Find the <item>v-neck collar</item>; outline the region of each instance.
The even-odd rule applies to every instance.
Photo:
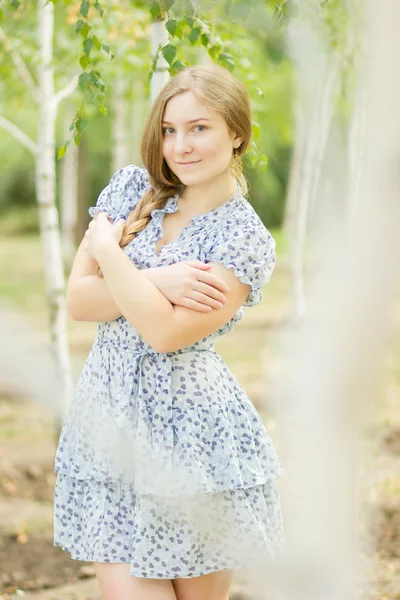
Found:
[[[221,217],[226,216],[239,204],[243,197],[240,185],[237,183],[235,193],[226,201],[217,207],[199,215],[194,215],[191,219],[191,225],[200,225],[219,216]],[[152,219],[156,215],[162,215],[165,213],[173,213],[180,209],[177,203],[181,195],[179,192],[169,198],[168,199],[164,207],[159,209],[154,209],[151,213]]]

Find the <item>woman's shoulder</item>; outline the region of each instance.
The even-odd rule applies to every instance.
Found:
[[[95,206],[89,208],[89,213],[92,218],[100,211],[106,211],[114,218],[123,214],[128,211],[132,210],[138,201],[144,193],[150,186],[148,179],[148,173],[146,169],[133,164],[131,164],[116,171],[112,176],[108,184],[102,191],[99,196]]]
[[[133,164],[130,164],[122,169],[125,183],[125,191],[129,197],[136,196],[136,198],[140,198],[146,190],[151,187],[149,180],[148,173],[146,169]]]
[[[252,246],[255,241],[267,244],[274,244],[274,240],[270,232],[254,208],[246,198],[243,196],[235,206],[229,217],[219,224],[218,231],[218,239],[219,243],[225,239],[228,242],[237,239],[248,240]]]
[[[130,164],[122,168],[115,172],[111,179],[110,183],[112,183],[115,188],[127,187],[128,185],[137,188],[141,186],[146,187],[146,185],[149,185],[148,174],[147,170],[143,167],[140,167],[134,164]]]

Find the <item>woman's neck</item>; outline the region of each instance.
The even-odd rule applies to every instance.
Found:
[[[229,179],[211,184],[208,182],[204,184],[193,186],[185,186],[178,200],[178,204],[179,208],[182,212],[192,216],[204,213],[214,209],[228,201],[236,192],[237,188],[236,180],[230,176]]]

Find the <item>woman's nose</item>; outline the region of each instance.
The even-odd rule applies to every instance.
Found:
[[[175,150],[177,153],[190,151],[191,147],[189,141],[187,137],[184,133],[179,135],[179,132],[176,136],[175,141]]]

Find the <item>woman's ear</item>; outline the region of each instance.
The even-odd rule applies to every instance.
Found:
[[[234,147],[235,149],[239,148],[239,147],[242,143],[243,142],[243,138],[239,136],[235,136],[234,140],[233,141]]]

